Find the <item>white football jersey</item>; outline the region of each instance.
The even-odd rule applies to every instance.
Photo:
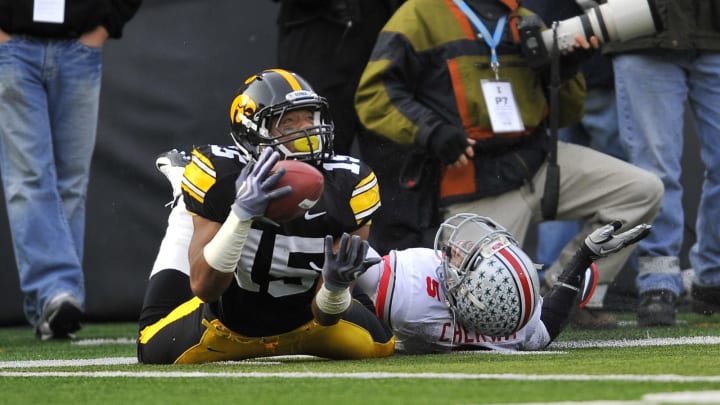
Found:
[[[467,329],[455,322],[453,315],[446,303],[444,293],[437,274],[442,262],[433,249],[421,248],[414,248],[400,251],[393,251],[383,257],[383,261],[366,272],[359,281],[359,287],[369,291],[375,302],[378,316],[390,326],[396,338],[396,351],[413,354],[448,352],[454,350],[535,350],[543,348],[550,343],[550,337],[540,318],[542,298],[538,301],[536,309],[526,326],[511,336],[501,337],[488,337]]]

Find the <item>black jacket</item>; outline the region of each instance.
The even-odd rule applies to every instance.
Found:
[[[615,54],[619,53],[661,49],[683,51],[688,50],[711,51],[720,51],[720,0],[655,0],[656,8],[664,28],[654,35],[646,36],[626,41],[611,41],[603,46],[603,51],[608,54]]]
[[[9,34],[24,34],[41,37],[64,38],[77,38],[99,26],[105,27],[111,38],[121,38],[123,27],[135,13],[143,0],[67,0],[65,4],[65,17],[63,23],[45,23],[32,21],[34,0],[0,0],[0,29]]]

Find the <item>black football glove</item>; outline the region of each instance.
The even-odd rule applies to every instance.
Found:
[[[638,225],[629,230],[619,234],[613,235],[613,233],[621,227],[622,223],[616,220],[611,223],[597,229],[587,236],[584,242],[584,246],[592,260],[608,256],[622,249],[627,246],[635,243],[647,236],[650,233],[651,225],[643,224]]]
[[[443,164],[448,165],[455,163],[465,151],[469,145],[468,136],[463,129],[450,125],[441,125],[431,134],[428,144],[429,152],[435,155]]]
[[[369,247],[368,242],[355,235],[351,236],[345,232],[340,240],[338,252],[334,254],[333,247],[333,237],[329,235],[325,237],[325,247],[324,245],[325,258],[322,270],[315,263],[311,263],[311,267],[318,271],[322,272],[325,287],[330,291],[340,291],[345,289],[370,267],[378,263],[381,259],[379,257],[365,258]]]

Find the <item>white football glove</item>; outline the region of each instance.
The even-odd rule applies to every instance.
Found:
[[[232,206],[233,212],[243,221],[262,218],[270,201],[288,194],[293,189],[289,185],[277,189],[273,189],[285,172],[283,167],[270,175],[271,168],[280,160],[280,154],[266,147],[255,162],[251,162],[243,168],[236,181],[236,199]]]
[[[622,226],[621,221],[616,220],[597,229],[587,236],[584,242],[585,248],[589,251],[589,255],[592,260],[608,256],[622,249],[627,246],[635,243],[647,236],[650,233],[651,225],[643,224],[638,225],[631,229],[622,233],[614,235],[613,233]]]

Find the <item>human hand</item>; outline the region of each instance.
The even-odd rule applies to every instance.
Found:
[[[9,41],[11,38],[11,36],[2,30],[0,28],[0,43],[3,43]]]
[[[585,37],[578,34],[575,37],[575,44],[567,48],[566,51],[567,53],[571,53],[577,49],[580,49],[586,51],[591,51],[600,47],[600,42],[596,36],[591,36],[588,41]]]
[[[622,249],[627,246],[635,243],[647,236],[650,233],[651,225],[643,224],[638,225],[629,230],[619,234],[613,235],[613,233],[621,227],[622,223],[616,220],[611,223],[597,229],[585,238],[584,245],[589,250],[591,259],[595,260],[602,257],[606,257]]]
[[[460,128],[450,125],[441,125],[432,134],[429,141],[430,152],[435,154],[444,165],[451,165],[462,162],[463,156],[467,162],[466,153],[469,151],[472,155],[471,140],[465,132]]]
[[[99,48],[103,46],[109,35],[108,31],[102,26],[98,26],[91,31],[85,33],[78,38],[78,41],[87,46]]]
[[[455,168],[459,168],[468,164],[474,156],[474,150],[472,145],[474,145],[476,141],[472,138],[468,138],[469,144],[465,149],[464,153],[460,155],[458,159],[453,163],[449,165]]]
[[[243,221],[256,219],[263,216],[270,201],[286,195],[293,189],[289,186],[273,189],[285,172],[285,168],[281,168],[274,173],[269,174],[274,165],[280,160],[280,153],[269,148],[265,148],[255,162],[251,162],[243,168],[236,181],[236,197],[232,207],[233,212]]]
[[[325,255],[324,265],[321,270],[315,263],[311,263],[311,267],[318,271],[322,272],[325,288],[332,292],[340,291],[345,289],[362,274],[369,268],[381,261],[380,257],[366,258],[366,255],[369,248],[368,242],[362,239],[357,235],[351,235],[344,233],[341,238],[339,244],[338,252],[334,254],[333,245],[333,237],[330,235],[326,236],[324,249]]]

